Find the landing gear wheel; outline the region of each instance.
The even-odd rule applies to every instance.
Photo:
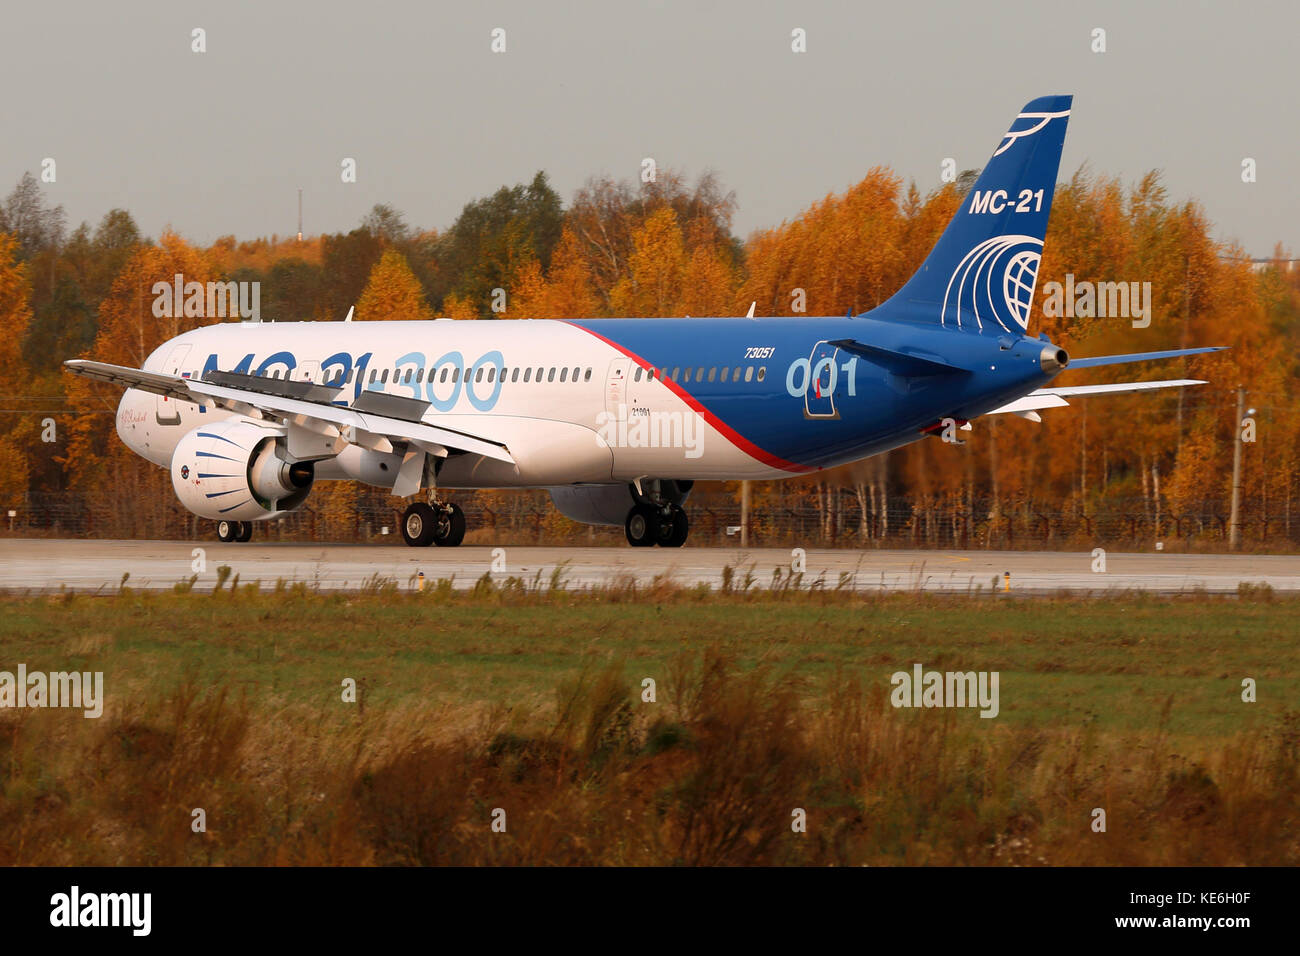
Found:
[[[685,542],[689,533],[689,522],[685,511],[679,507],[673,506],[671,514],[671,518],[660,523],[660,535],[658,544],[663,547],[681,547]]]
[[[239,530],[235,539],[238,542],[246,542],[250,540],[252,536],[254,527],[253,522],[239,522]]]
[[[239,533],[240,522],[226,521],[222,520],[217,523],[217,536],[220,541],[224,543],[235,542]]]
[[[406,543],[413,547],[428,547],[434,540],[439,516],[433,507],[426,503],[420,502],[410,505],[406,510],[401,521],[401,533]]]
[[[438,546],[447,547],[454,547],[462,544],[466,531],[466,524],[463,512],[456,504],[448,504],[438,516],[433,542]]]
[[[647,547],[655,545],[658,536],[657,532],[660,525],[660,516],[654,507],[642,504],[638,504],[630,510],[625,521],[625,533],[629,544],[635,547]]]

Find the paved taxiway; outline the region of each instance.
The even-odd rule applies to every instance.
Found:
[[[212,588],[219,566],[228,565],[244,584],[258,579],[267,588],[281,578],[327,589],[356,589],[374,575],[394,579],[401,588],[409,587],[420,570],[428,581],[453,577],[456,588],[469,587],[493,568],[494,548],[416,549],[403,546],[303,545],[296,544],[32,539],[0,538],[0,588],[8,591],[115,590],[129,571],[129,588],[169,588],[192,575],[196,548],[202,548],[205,567],[195,586],[198,591]],[[1265,583],[1280,591],[1300,591],[1300,555],[1196,555],[1165,553],[1107,553],[1105,573],[1093,572],[1094,556],[1081,552],[885,551],[811,550],[806,553],[803,586],[821,576],[826,587],[837,587],[843,574],[859,590],[925,590],[959,592],[1002,585],[1003,572],[1011,572],[1011,590],[1022,593],[1101,592],[1134,589],[1165,593],[1192,591],[1235,592],[1241,582]],[[631,577],[646,585],[660,573],[687,587],[704,581],[718,588],[725,565],[734,567],[738,584],[748,569],[757,587],[770,586],[775,568],[790,572],[792,557],[790,549],[757,548],[746,551],[713,548],[653,549],[510,546],[502,549],[506,570],[492,574],[498,581],[512,575],[547,585],[557,565],[568,588],[607,584]]]

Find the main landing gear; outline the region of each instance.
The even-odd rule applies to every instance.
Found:
[[[630,545],[638,547],[648,547],[656,545],[667,547],[681,547],[689,535],[689,522],[685,511],[677,504],[665,504],[639,503],[630,510],[625,521],[625,534]]]
[[[253,531],[253,522],[223,521],[217,522],[217,535],[219,540],[224,543],[239,542],[246,542],[251,539]]]
[[[466,524],[463,512],[457,505],[449,503],[433,504],[419,502],[408,506],[401,520],[401,533],[406,543],[413,547],[426,547],[432,544],[445,547],[453,547],[461,544],[465,536]]]

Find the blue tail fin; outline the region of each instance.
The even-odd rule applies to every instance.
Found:
[[[1023,334],[1026,330],[1073,97],[1060,95],[1037,98],[1022,109],[960,208],[918,272],[880,309],[884,315],[992,334]]]

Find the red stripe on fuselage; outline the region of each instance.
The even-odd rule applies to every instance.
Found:
[[[740,450],[756,460],[771,467],[797,474],[821,470],[816,467],[789,462],[760,448],[731,428],[676,382],[666,377],[661,377],[657,380],[667,386],[721,434]],[[593,330],[568,320],[563,321],[594,336],[628,357],[646,370],[657,369],[653,364],[619,344]]]

